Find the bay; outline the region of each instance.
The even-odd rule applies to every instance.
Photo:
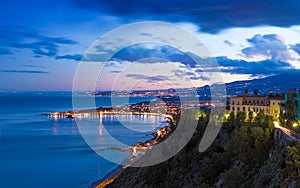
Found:
[[[67,111],[72,109],[72,98],[70,92],[28,92],[24,93],[0,93],[0,175],[1,187],[17,187],[21,186],[30,187],[87,187],[93,182],[103,177],[112,170],[118,166],[108,160],[103,158],[92,149],[86,141],[78,127],[77,122],[73,119],[57,118],[51,118],[39,115],[42,113],[60,111]],[[98,119],[88,120],[96,122],[99,138],[98,145],[104,150],[109,150],[110,145],[106,142],[107,138],[100,135],[100,127],[104,128],[115,138],[120,142],[129,145],[134,145],[140,141],[144,141],[151,138],[151,130],[154,130],[163,125],[164,118],[145,116],[123,116],[122,117],[104,116]],[[96,97],[95,101],[97,105],[106,107],[111,105],[110,97]],[[130,97],[129,103],[135,103],[145,101],[151,101],[154,97]],[[144,132],[138,132],[130,130],[130,126],[141,126],[140,122],[144,122],[143,126],[148,130]],[[124,127],[120,121],[128,123],[129,127]],[[97,128],[90,125],[87,130]],[[123,152],[122,155],[129,155]],[[137,122],[131,119],[139,120]]]

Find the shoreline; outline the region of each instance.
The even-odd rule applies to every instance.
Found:
[[[180,106],[172,107],[171,109],[170,105],[171,104],[167,105],[167,110],[166,112],[161,110],[159,105],[156,107],[151,107],[151,110],[150,107],[150,102],[146,101],[145,102],[141,102],[127,105],[110,107],[99,107],[95,109],[89,109],[75,110],[60,112],[43,113],[40,115],[56,118],[87,118],[93,116],[112,115],[141,115],[160,116],[164,117],[169,120],[173,122],[173,116],[177,114],[180,110]]]
[[[141,156],[142,152],[139,151],[141,151],[145,152],[146,150],[151,149],[152,145],[158,144],[162,138],[163,138],[168,135],[172,132],[171,125],[172,127],[172,122],[170,122],[169,125],[165,126],[161,128],[156,132],[153,132],[153,138],[146,141],[142,143],[143,142],[139,142],[134,146],[133,146],[126,148],[120,148],[112,147],[111,149],[119,150],[122,151],[126,151],[130,152],[128,157],[123,161],[123,165],[120,165],[114,169],[102,178],[92,183],[89,187],[92,188],[103,188],[111,183],[128,167],[130,167],[130,163],[139,153]],[[150,145],[148,144],[151,143]]]
[[[102,178],[91,183],[91,185],[89,185],[89,188],[100,188],[104,187],[112,182],[119,174],[120,173],[123,171],[123,167],[124,166],[120,165],[118,166],[108,173]]]
[[[158,144],[161,140],[163,138],[172,132],[172,126],[174,126],[174,115],[177,114],[177,110],[167,114],[162,114],[158,111],[154,112],[154,113],[147,110],[135,111],[131,109],[128,111],[119,110],[115,111],[112,106],[107,108],[100,107],[95,110],[88,109],[84,110],[60,112],[48,113],[41,114],[41,115],[50,117],[55,118],[86,118],[92,116],[101,118],[102,115],[142,115],[161,116],[165,118],[168,125],[164,126],[153,132],[152,131],[153,138],[147,140],[143,142],[138,142],[134,145],[124,148],[120,148],[112,146],[110,149],[115,150],[125,151],[129,153],[128,157],[125,158],[121,165],[117,166],[116,168],[109,172],[102,178],[93,182],[88,186],[91,188],[101,188],[106,186],[113,182],[126,168],[130,166],[130,164],[135,158],[144,154],[148,150],[152,148],[152,146]],[[142,103],[133,104],[139,106],[148,102],[140,102]]]

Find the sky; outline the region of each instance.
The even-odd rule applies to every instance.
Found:
[[[215,0],[205,1],[191,0],[183,1],[129,0],[125,1],[115,0],[105,1],[97,0],[66,0],[57,1],[53,0],[27,1],[14,0],[6,1],[1,0],[0,15],[0,91],[71,91],[80,63],[99,63],[103,68],[94,82],[96,89],[104,90],[119,89],[151,89],[187,86],[187,82],[194,86],[202,86],[206,84],[212,84],[215,71],[210,62],[216,62],[223,82],[252,79],[296,71],[300,68],[300,10],[300,1],[296,0],[285,1],[271,0],[260,1],[228,0]],[[195,36],[210,53],[210,56],[203,56],[194,52],[181,50],[167,44],[148,43],[132,45],[114,53],[108,61],[90,59],[86,61],[90,52],[107,53],[100,49],[97,42],[109,33],[127,24],[131,24],[143,21],[160,21],[180,27]],[[135,28],[132,33],[120,33],[119,37],[123,39],[134,33],[150,38],[158,33],[157,28],[151,28]],[[122,41],[117,42],[106,42],[105,48],[118,49]],[[83,81],[81,82],[81,90],[87,89]],[[86,73],[85,79],[89,80],[89,73]],[[177,41],[181,36],[172,38]],[[198,65],[193,58],[197,59]]]

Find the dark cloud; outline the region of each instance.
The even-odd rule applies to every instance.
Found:
[[[256,57],[254,56],[262,55],[268,58],[275,60],[283,61],[288,60],[290,59],[290,55],[288,51],[287,52],[287,47],[283,40],[281,39],[279,35],[275,34],[262,35],[258,34],[253,37],[247,40],[251,45],[252,46],[242,49],[242,53],[246,55],[248,57]]]
[[[228,73],[237,74],[268,75],[284,73],[296,70],[293,66],[285,61],[283,61],[284,57],[288,59],[287,48],[277,35],[255,35],[252,39],[248,39],[252,46],[244,49],[244,53],[248,55],[257,55],[262,54],[267,56],[271,56],[271,58],[261,61],[256,62],[241,60],[236,60],[225,57],[216,57],[204,58],[200,57],[195,54],[187,52],[185,53],[178,50],[172,47],[166,46],[151,46],[135,45],[124,49],[117,53],[113,58],[118,59],[118,62],[127,61],[132,62],[149,57],[159,57],[156,62],[163,62],[159,59],[164,59],[170,62],[177,62],[181,63],[182,67],[187,69],[185,70],[193,69],[197,69],[197,72],[220,72],[220,71]],[[187,71],[187,73],[177,72],[174,73],[179,77],[181,77],[186,74],[192,79],[200,79],[201,75],[192,73],[191,71]],[[144,75],[140,75],[136,78],[142,79]],[[129,75],[130,77],[134,77],[136,75]],[[146,58],[145,62],[149,63]]]
[[[57,56],[54,58],[59,59],[66,59],[70,60],[79,61],[82,59],[82,55],[78,54],[72,54],[74,55],[69,55]]]
[[[189,79],[194,80],[199,80],[208,81],[211,79],[209,77],[202,74],[197,74],[193,72],[188,72],[186,73],[189,78]]]
[[[289,47],[300,55],[300,43],[293,45],[292,45]]]
[[[286,2],[275,0],[266,0],[262,1],[256,0],[252,1],[244,0],[233,0],[229,1],[225,0],[215,0],[207,1],[191,0],[187,1],[177,0],[170,1],[136,0],[129,0],[125,1],[121,0],[112,0],[108,1],[94,0],[73,0],[73,4],[79,8],[86,9],[97,12],[100,14],[106,13],[121,17],[126,20],[159,20],[175,22],[193,22],[200,26],[203,31],[212,32],[217,32],[224,28],[239,27],[247,27],[261,25],[271,25],[284,27],[299,24],[300,22],[300,14],[299,9],[300,5],[300,1],[296,0],[291,0]]]
[[[263,75],[268,75],[284,73],[291,72],[296,70],[293,66],[288,63],[279,61],[271,60],[265,60],[257,62],[250,62],[242,60],[233,60],[226,57],[217,57],[216,59],[219,65],[222,66],[221,71],[224,72],[236,74],[242,74]],[[203,70],[204,73],[207,70]]]
[[[163,62],[167,61],[176,62],[181,62],[186,65],[190,67],[195,67],[195,61],[190,57],[188,53],[185,53],[173,47],[169,46],[163,46],[144,44],[138,44],[136,45],[130,46],[121,50],[112,57],[112,60],[132,61],[138,61],[142,59],[148,58],[147,62],[148,61],[157,62]]]
[[[12,48],[21,49],[30,49],[35,57],[40,57],[45,56],[52,57],[56,56],[59,48],[59,45],[63,44],[66,45],[72,45],[77,43],[77,42],[65,38],[51,37],[46,36],[38,33],[36,31],[21,27],[14,27],[7,29],[2,29],[6,27],[3,27],[0,31],[0,49],[4,49],[6,49],[6,54],[11,52],[8,50]],[[0,54],[4,54],[1,51],[1,50],[0,51]]]
[[[123,71],[108,71],[111,73],[118,74],[122,72]]]
[[[50,73],[46,71],[32,70],[0,70],[0,72],[7,73],[30,73],[33,74],[31,73],[36,74],[46,74]]]
[[[232,41],[227,40],[224,40],[224,43],[231,47],[235,45],[231,42]]]

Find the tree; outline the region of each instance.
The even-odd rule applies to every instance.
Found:
[[[261,127],[251,127],[250,132],[251,132],[250,135],[253,139],[254,137],[254,143],[253,143],[255,148],[258,149],[259,149],[266,143],[266,139],[264,131]]]
[[[252,111],[251,110],[248,114],[249,123],[250,122],[253,120],[254,116],[254,112]]]
[[[290,94],[289,99],[285,102],[285,106],[287,110],[287,118],[291,120],[295,119],[295,114],[299,113],[298,112],[298,100],[296,100],[296,98],[295,94]]]
[[[299,176],[300,172],[300,158],[299,143],[297,148],[297,146],[288,146],[287,149],[287,154],[286,165],[290,166],[292,168],[296,169]]]
[[[235,129],[234,132],[232,139],[225,145],[225,150],[232,153],[233,159],[234,160],[240,161],[244,163],[247,163],[249,158],[249,148],[252,141],[250,135],[248,126],[243,126]]]
[[[244,112],[239,111],[241,112],[237,112],[235,119],[235,122],[237,126],[242,126],[244,123],[246,119],[246,113]]]
[[[240,169],[235,167],[236,168],[232,168],[226,171],[220,175],[224,182],[222,187],[227,188],[239,188],[240,186],[241,180],[242,180],[244,176],[241,170]]]
[[[269,141],[271,138],[270,129],[269,128],[265,128],[265,135],[266,141]]]
[[[258,125],[263,126],[263,125],[265,121],[265,115],[263,111],[258,111],[260,112],[256,115],[255,120],[255,121]]]

